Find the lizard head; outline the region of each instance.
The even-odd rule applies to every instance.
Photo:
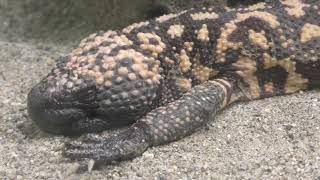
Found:
[[[139,52],[131,48],[117,48],[110,44],[105,46],[94,46],[86,50],[86,46],[76,49],[68,56],[61,58],[54,69],[39,83],[32,88],[28,96],[28,111],[30,116],[37,125],[44,131],[57,134],[73,134],[82,133],[80,129],[84,126],[91,126],[98,119],[102,129],[106,129],[131,123],[149,111],[157,102],[161,78],[160,73],[160,62],[156,60],[153,56],[146,56],[143,52]]]

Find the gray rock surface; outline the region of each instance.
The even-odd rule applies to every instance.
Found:
[[[6,27],[0,25],[0,179],[7,179],[213,179],[320,179],[320,94],[319,90],[294,94],[294,95],[278,97],[232,105],[223,111],[205,127],[192,135],[179,141],[164,146],[151,148],[140,157],[130,161],[104,167],[97,171],[88,172],[81,174],[75,173],[79,165],[63,158],[61,154],[64,142],[71,139],[60,136],[54,136],[40,132],[27,116],[26,107],[26,96],[31,87],[49,72],[54,63],[54,59],[70,50],[71,46],[64,46],[57,44],[53,44],[49,41],[41,42],[29,41],[25,43],[19,42],[20,34],[15,32],[14,26],[10,25]],[[1,11],[0,20],[7,20],[13,23],[12,16],[17,16],[9,11]],[[1,4],[6,1],[0,0],[0,10]]]

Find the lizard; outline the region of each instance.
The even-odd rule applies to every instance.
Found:
[[[56,66],[48,75],[32,88],[28,95],[27,102],[29,116],[42,131],[69,136],[88,134],[83,140],[65,142],[64,156],[75,161],[93,160],[95,164],[109,164],[114,161],[124,161],[140,156],[150,147],[166,144],[178,140],[191,134],[215,117],[216,113],[233,103],[253,100],[294,93],[299,91],[320,88],[320,2],[313,2],[306,0],[283,0],[272,4],[262,2],[248,7],[232,8],[220,6],[196,8],[164,15],[147,21],[133,24],[121,30],[94,33],[80,42],[79,46],[66,55],[58,59]],[[99,133],[103,131],[121,126],[129,126],[124,130],[107,137]]]

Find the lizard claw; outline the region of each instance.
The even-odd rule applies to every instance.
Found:
[[[77,141],[69,142],[65,143],[64,156],[73,160],[81,160],[79,161],[89,160],[92,162],[89,169],[91,169],[95,166],[101,164],[109,164],[115,161],[124,160],[128,160],[138,156],[142,154],[151,144],[150,139],[145,131],[143,126],[133,126],[122,132],[118,133],[110,137],[96,138],[92,142],[84,141]]]

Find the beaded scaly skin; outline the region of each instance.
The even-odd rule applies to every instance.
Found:
[[[80,45],[69,54],[61,58],[52,72],[31,90],[28,97],[28,110],[31,117],[42,130],[53,134],[74,135],[90,133],[85,140],[66,143],[64,155],[69,158],[77,160],[91,159],[95,162],[107,164],[116,161],[126,160],[139,156],[149,147],[163,144],[178,140],[190,134],[214,117],[215,113],[233,102],[257,99],[293,93],[297,91],[320,88],[320,3],[303,0],[284,0],[273,4],[259,3],[246,8],[231,9],[226,7],[217,7],[187,10],[176,14],[168,14],[152,20],[134,24],[120,31],[110,31],[96,33],[81,41]],[[131,125],[126,130],[108,137],[96,134],[104,130],[125,125]]]

